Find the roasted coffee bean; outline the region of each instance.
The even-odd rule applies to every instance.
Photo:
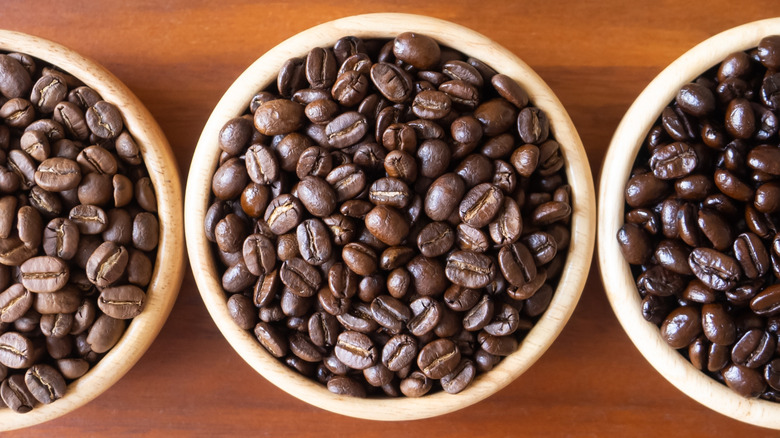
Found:
[[[36,361],[37,357],[36,348],[32,341],[18,332],[8,331],[0,335],[0,364],[12,369],[22,369],[30,367]]]
[[[417,364],[421,371],[428,377],[432,379],[439,379],[453,372],[456,368],[460,361],[461,355],[457,345],[447,339],[438,339],[424,346],[420,351],[417,358]]]
[[[54,292],[63,288],[68,281],[70,273],[69,267],[63,260],[56,257],[46,256],[32,257],[26,261],[20,266],[21,276],[21,282],[26,289],[32,292],[47,293]]]
[[[505,278],[514,286],[520,287],[533,280],[537,274],[537,270],[534,261],[533,256],[526,246],[519,242],[501,248],[498,255],[498,264]]]
[[[273,233],[280,235],[289,231],[300,223],[302,219],[302,214],[303,207],[297,197],[287,194],[283,194],[272,200],[265,211],[264,219]]]
[[[700,310],[694,306],[687,306],[675,309],[665,319],[661,327],[661,334],[665,341],[672,347],[678,349],[686,347],[694,341],[696,337],[700,335],[702,330],[702,319]]]
[[[301,297],[311,297],[317,292],[322,281],[319,271],[300,258],[294,258],[283,263],[279,271],[280,279],[292,292]]]
[[[718,290],[727,290],[733,287],[742,274],[739,264],[735,259],[723,253],[707,248],[696,248],[691,253],[688,260],[692,271],[697,278],[713,289]]]
[[[396,58],[418,69],[423,70],[428,69],[435,66],[439,61],[441,54],[439,46],[432,38],[420,34],[409,32],[398,35],[393,41],[393,53]]]
[[[766,387],[766,383],[760,373],[756,370],[731,363],[721,371],[721,376],[728,387],[745,397],[751,398],[755,398],[762,394]]]
[[[395,103],[401,103],[407,100],[410,96],[413,90],[412,81],[408,74],[393,64],[382,62],[378,62],[371,67],[370,74],[371,80],[373,84],[383,96]]]
[[[455,240],[455,232],[450,226],[443,222],[432,222],[424,227],[417,236],[417,245],[421,253],[427,257],[436,257],[447,253],[454,244]]]
[[[374,345],[370,338],[362,333],[351,331],[346,331],[339,334],[334,350],[337,358],[352,369],[365,369],[373,365],[378,358],[378,354]]]
[[[29,412],[33,409],[35,403],[35,399],[28,389],[23,375],[17,374],[5,379],[0,386],[0,398],[2,398],[4,405],[16,412],[21,414]]]
[[[445,271],[447,278],[455,284],[464,287],[472,289],[476,289],[484,287],[495,277],[496,269],[492,260],[487,256],[477,253],[469,251],[454,251],[447,259],[447,263]]]
[[[365,225],[367,230],[378,239],[384,243],[391,246],[400,244],[407,236],[409,230],[409,226],[407,221],[399,211],[391,207],[384,205],[377,205],[365,216]]]
[[[261,104],[254,114],[254,127],[262,134],[270,136],[287,134],[297,130],[303,125],[304,117],[304,107],[297,103],[283,99],[276,99]]]
[[[461,220],[468,225],[478,228],[486,226],[495,218],[499,211],[504,197],[502,191],[497,187],[488,183],[484,183],[476,186],[469,191],[463,199],[458,209]]]
[[[87,276],[90,282],[101,288],[107,287],[113,284],[117,281],[125,274],[129,260],[129,255],[125,247],[109,241],[102,244],[95,250],[89,258],[86,267]]]
[[[426,295],[411,302],[410,307],[413,315],[406,325],[409,332],[416,336],[422,336],[434,330],[441,320],[443,314],[443,310],[440,302]]]
[[[64,395],[66,388],[66,383],[64,377],[54,368],[45,364],[37,364],[27,370],[24,377],[26,385],[33,397],[43,404],[48,404],[59,399]]]
[[[734,363],[749,368],[754,369],[762,366],[768,362],[776,353],[777,343],[777,337],[767,332],[757,329],[752,329],[745,333],[734,345],[731,352],[731,358]]]

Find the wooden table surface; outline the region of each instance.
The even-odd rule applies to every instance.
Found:
[[[103,64],[130,87],[148,107],[169,138],[184,179],[202,127],[223,92],[250,63],[279,42],[318,23],[353,14],[373,12],[408,12],[434,16],[467,26],[490,37],[522,58],[544,78],[567,108],[585,145],[596,179],[611,136],[626,109],[648,82],[673,60],[699,42],[723,30],[750,21],[780,15],[778,1],[689,1],[671,0],[639,2],[615,0],[505,1],[484,2],[399,0],[392,3],[356,1],[325,2],[161,0],[42,1],[4,0],[0,5],[0,28],[25,32],[59,42]],[[381,423],[351,419],[319,410],[284,393],[255,373],[228,345],[205,310],[190,271],[186,275],[174,310],[159,337],[139,363],[116,385],[88,405],[64,417],[7,436],[53,435],[104,436],[121,434],[168,435],[361,436],[399,435],[502,436],[776,436],[780,433],[750,426],[717,414],[683,395],[651,368],[622,331],[608,304],[595,261],[588,282],[574,316],[548,352],[525,374],[503,390],[471,408],[437,418],[413,422]]]

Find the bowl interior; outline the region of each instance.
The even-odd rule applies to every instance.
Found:
[[[152,116],[144,106],[121,81],[101,66],[61,45],[22,33],[0,30],[0,50],[22,52],[49,63],[69,73],[97,91],[106,100],[120,107],[126,127],[139,145],[157,195],[160,232],[157,256],[151,281],[147,289],[147,299],[144,311],[129,324],[122,338],[88,373],[69,385],[66,395],[52,404],[36,406],[31,412],[21,415],[6,409],[0,409],[0,431],[16,429],[41,423],[65,414],[91,401],[120,379],[140,358],[157,336],[173,306],[182,280],[184,271],[181,199],[181,185],[177,167],[167,140]]]
[[[616,130],[603,165],[599,190],[599,203],[598,248],[602,279],[611,305],[619,321],[635,345],[654,368],[675,386],[693,399],[716,411],[741,421],[764,427],[780,428],[780,404],[758,399],[751,400],[742,397],[698,370],[663,340],[657,327],[643,319],[641,312],[641,300],[628,263],[623,259],[615,235],[623,223],[624,207],[624,189],[635,159],[647,133],[664,109],[674,98],[678,90],[735,51],[743,51],[757,46],[760,39],[767,35],[780,34],[780,19],[768,19],[747,24],[723,32],[701,43],[680,57],[659,74],[639,96],[629,109]]]
[[[201,295],[212,317],[233,348],[257,371],[278,387],[296,397],[326,410],[354,417],[381,420],[400,420],[430,417],[459,409],[483,399],[507,385],[536,361],[558,335],[573,311],[584,285],[590,265],[594,241],[595,213],[593,183],[586,155],[573,124],[552,91],[529,67],[508,51],[489,39],[471,30],[442,20],[407,14],[370,14],[344,18],[317,26],[296,35],[270,50],[249,67],[233,84],[223,96],[206,124],[196,149],[187,184],[185,207],[187,213],[185,225],[190,260]],[[349,35],[365,38],[392,38],[405,31],[413,31],[433,37],[440,43],[482,60],[499,72],[509,75],[525,88],[534,104],[545,111],[550,119],[552,132],[561,145],[566,159],[566,174],[573,193],[572,242],[569,249],[567,267],[563,273],[550,307],[521,344],[518,351],[506,358],[490,372],[479,376],[467,389],[457,395],[438,393],[415,399],[397,399],[383,398],[361,399],[334,395],[323,386],[297,374],[266,352],[250,333],[239,328],[227,313],[226,300],[203,228],[203,222],[209,199],[211,179],[216,167],[219,153],[217,134],[226,121],[243,113],[253,95],[273,81],[283,63],[292,56],[305,56],[311,48],[332,46],[339,38]]]

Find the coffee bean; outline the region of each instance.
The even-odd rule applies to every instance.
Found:
[[[21,276],[21,281],[25,288],[32,292],[47,293],[54,292],[63,288],[68,281],[70,272],[68,266],[63,260],[56,257],[46,256],[32,257],[26,261],[20,266]]]
[[[706,248],[696,248],[691,253],[688,260],[692,271],[698,278],[708,286],[716,290],[727,290],[733,287],[742,274],[741,269],[737,261],[731,257],[717,251]]]
[[[493,278],[496,270],[491,259],[484,255],[478,253],[467,251],[455,251],[447,259],[446,274],[448,279],[454,283],[463,287],[474,289],[485,287]]]
[[[424,346],[420,351],[417,358],[417,364],[422,372],[428,377],[432,379],[439,379],[453,372],[459,363],[461,356],[460,352],[455,344],[451,341],[447,339],[438,339]]]
[[[424,296],[411,302],[410,307],[413,315],[407,324],[408,331],[416,336],[422,336],[434,330],[441,320],[443,312],[443,310],[439,302],[427,296]]]
[[[0,386],[0,397],[5,405],[14,411],[21,414],[29,412],[33,409],[35,399],[28,389],[24,381],[24,375],[17,374],[5,379]]]
[[[362,333],[351,331],[345,331],[340,334],[334,349],[337,358],[351,368],[361,370],[372,366],[376,361],[378,357],[374,344],[369,337]]]
[[[459,215],[462,221],[468,225],[478,228],[486,226],[496,217],[502,204],[504,197],[502,191],[497,187],[488,183],[484,183],[476,186],[469,191],[465,196],[458,209]]]
[[[116,244],[112,242],[104,242],[91,255],[87,263],[86,270],[89,281],[99,287],[104,288],[110,286],[118,280],[125,274],[129,259],[129,255],[125,247]],[[28,263],[35,259],[31,259]]]
[[[321,276],[317,269],[313,267],[300,258],[294,258],[283,263],[279,273],[281,281],[294,293],[301,297],[312,297],[317,291],[321,283]]]
[[[391,207],[384,205],[378,205],[371,210],[365,217],[365,223],[366,229],[378,239],[388,245],[399,245],[406,238],[409,231],[409,226],[407,221],[399,211]]]
[[[0,293],[0,322],[7,323],[12,323],[24,315],[30,308],[33,302],[33,297],[30,292],[21,285],[17,283]]]
[[[303,125],[304,117],[304,107],[297,103],[283,99],[277,99],[263,103],[254,114],[254,126],[260,133],[270,136],[287,134],[297,130]]]
[[[32,341],[23,335],[16,332],[8,331],[0,335],[0,364],[13,369],[22,369],[30,367],[34,363],[37,358],[36,348]]]
[[[397,36],[393,41],[393,53],[396,58],[421,70],[425,70],[435,66],[439,61],[441,54],[439,46],[432,38],[419,34],[411,32],[406,32]]]
[[[400,103],[406,101],[409,97],[413,90],[411,79],[408,74],[393,64],[382,62],[378,62],[372,66],[370,71],[371,81],[384,97],[395,103]]]

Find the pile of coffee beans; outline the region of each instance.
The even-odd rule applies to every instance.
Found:
[[[780,150],[778,134],[780,103],[780,35],[763,38],[758,47],[747,52],[735,52],[693,82],[683,86],[646,137],[646,143],[637,158],[625,192],[626,210],[625,223],[616,235],[625,258],[634,268],[644,319],[660,326],[661,334],[670,346],[681,351],[694,366],[746,397],[759,397],[774,401],[780,401],[780,231]]]
[[[125,129],[120,110],[72,76],[24,53],[1,53],[0,60],[0,405],[24,414],[38,403],[50,403],[62,397],[68,383],[84,375],[122,337],[127,321],[140,313],[144,306],[146,285],[150,282],[158,240],[157,200],[136,142]]]
[[[564,160],[558,143],[550,136],[549,121],[514,80],[423,35],[406,32],[389,41],[343,37],[331,48],[314,48],[305,57],[289,59],[280,70],[276,83],[254,96],[246,115],[227,121],[220,133],[221,156],[212,183],[213,198],[205,220],[205,232],[219,261],[228,309],[237,325],[252,332],[268,352],[302,374],[326,384],[331,392],[355,396],[378,395],[418,397],[440,388],[453,394],[465,389],[478,373],[490,370],[503,356],[510,355],[550,302],[564,263],[570,236],[571,194],[564,175]]]

